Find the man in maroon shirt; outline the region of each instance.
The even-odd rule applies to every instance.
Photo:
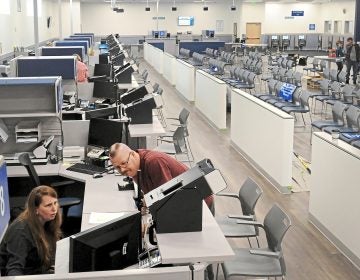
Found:
[[[127,145],[120,143],[116,143],[111,146],[109,155],[113,166],[122,174],[133,178],[138,183],[140,178],[137,178],[137,171],[141,169],[140,187],[145,194],[167,182],[177,176],[188,170],[188,167],[174,158],[164,153],[156,151],[143,149],[139,149],[135,151],[130,149]],[[204,200],[213,212],[213,196],[211,195]]]

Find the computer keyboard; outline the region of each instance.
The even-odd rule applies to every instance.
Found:
[[[88,164],[80,163],[75,163],[75,164],[67,168],[67,170],[77,172],[86,174],[93,175],[97,173],[102,173],[106,171],[106,168]]]

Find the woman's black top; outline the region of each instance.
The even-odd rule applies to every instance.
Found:
[[[30,229],[26,221],[21,221],[15,220],[8,228],[0,245],[0,262],[1,274],[2,276],[25,275],[42,274],[47,272],[43,269],[41,260],[38,254],[37,248]]]

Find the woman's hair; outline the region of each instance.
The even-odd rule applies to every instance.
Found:
[[[56,215],[54,219],[45,223],[45,225],[42,225],[37,214],[37,209],[42,202],[42,198],[47,195],[54,198],[57,198],[57,193],[52,187],[44,186],[39,186],[33,189],[28,196],[25,209],[19,216],[17,219],[22,221],[26,221],[29,226],[37,248],[39,256],[42,261],[44,269],[51,265],[51,256],[54,251],[56,247],[56,243],[61,237],[61,230],[60,228],[62,220],[60,211],[58,210]]]
[[[78,61],[82,62],[82,60],[79,54],[74,54],[72,55],[76,57]]]

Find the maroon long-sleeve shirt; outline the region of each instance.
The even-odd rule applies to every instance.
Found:
[[[172,157],[164,153],[156,151],[143,149],[138,149],[136,152],[139,154],[140,158],[141,180],[140,181],[142,190],[145,194],[167,182],[173,178],[179,175],[188,170],[188,167],[184,164],[178,161]],[[206,204],[210,206],[213,201],[213,196],[210,196],[205,199]],[[138,182],[138,178],[134,179]]]

